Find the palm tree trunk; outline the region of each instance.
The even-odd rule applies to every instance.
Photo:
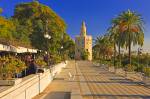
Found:
[[[121,59],[120,48],[120,41],[118,45],[119,59],[119,65],[121,65]]]
[[[114,63],[115,73],[116,71],[116,65],[115,67],[116,64],[116,60],[115,62],[116,58],[116,45],[114,41]]]
[[[128,49],[129,53],[128,51],[128,58],[130,59],[128,59],[130,66],[131,64],[131,44],[130,33],[129,35],[129,45]],[[127,68],[127,66],[125,72],[125,77],[127,77],[127,70],[128,72]]]
[[[100,48],[99,51],[99,64],[101,64],[101,57]]]
[[[128,48],[129,52],[129,63],[131,66],[131,38],[129,33],[129,50]]]

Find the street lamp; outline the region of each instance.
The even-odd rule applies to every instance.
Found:
[[[47,54],[46,52],[47,56],[47,66],[49,66],[49,56],[48,51],[49,49],[48,44],[49,46],[49,41],[51,38],[51,36],[47,34],[45,34],[44,37],[45,38],[47,39]]]
[[[64,51],[62,51],[64,47],[62,45],[60,49],[61,49],[61,52],[63,60],[64,60],[64,56],[62,52]]]
[[[51,39],[51,36],[47,34],[46,35],[45,33],[44,38],[49,39]]]
[[[139,69],[140,59],[140,54],[142,54],[142,48],[139,47],[138,50],[138,67]]]
[[[48,29],[47,27],[48,21],[49,20],[46,20],[45,25],[45,31],[44,38],[47,39],[47,50],[46,48],[47,52],[47,66],[49,66],[49,57],[48,53],[49,47],[48,48],[49,42],[49,41],[51,38],[51,36],[47,33]]]

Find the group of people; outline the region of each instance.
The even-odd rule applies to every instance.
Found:
[[[25,63],[27,67],[23,72],[22,70],[22,75],[23,77],[28,75],[37,73],[38,66],[35,62],[35,58],[34,55],[24,55],[26,56],[22,57],[22,59]]]
[[[35,62],[35,59],[33,55],[26,55],[25,58],[25,63],[27,67],[26,72],[27,75],[31,74],[35,74],[37,71],[38,66]]]

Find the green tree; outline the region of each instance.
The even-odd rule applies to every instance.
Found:
[[[73,49],[74,44],[72,40],[66,32],[66,25],[63,19],[55,13],[52,9],[45,5],[41,4],[37,1],[32,1],[34,2],[23,3],[16,5],[15,10],[14,16],[11,18],[16,21],[17,19],[18,27],[22,28],[17,30],[19,31],[17,32],[21,32],[20,36],[17,34],[14,35],[18,38],[24,37],[28,37],[25,39],[26,43],[30,44],[30,42],[32,46],[38,49],[45,50],[43,51],[48,51],[50,54],[51,58],[59,58],[60,60],[60,55],[59,55],[61,47],[62,46],[64,47],[63,50],[64,55],[70,55],[67,53],[73,53],[74,50],[70,48],[72,47]],[[48,39],[43,36],[46,34],[47,34],[51,36],[51,39]],[[62,40],[62,35],[63,37],[63,43]],[[28,38],[30,39],[28,43]],[[51,59],[54,60],[56,59]]]
[[[112,50],[112,46],[113,48],[111,41],[110,43],[108,35],[103,35],[105,36],[100,36],[96,38],[95,42],[95,46],[97,47],[95,47],[97,51],[99,54],[99,58],[107,59],[111,57],[113,52]],[[101,58],[101,56],[102,56],[102,57]]]
[[[75,54],[75,42],[70,38],[68,34],[64,33],[62,41],[62,45],[63,47],[62,52],[64,56],[65,53],[68,57],[69,58],[73,59]]]
[[[89,52],[87,50],[83,49],[82,48],[81,57],[83,60],[88,60]]]
[[[13,38],[12,33],[13,31],[14,33],[15,27],[12,21],[5,18],[1,16],[0,17],[0,43],[8,45],[9,44],[13,42]]]
[[[13,23],[14,25],[15,23],[15,31],[13,32],[12,33],[14,40],[15,38],[14,45],[16,45],[26,47],[32,47],[31,44],[30,37],[29,39],[28,28],[27,30],[26,25],[23,25],[19,24],[18,20],[16,19],[11,19]]]
[[[114,56],[113,54],[114,58],[114,66],[116,66],[116,52],[117,54],[116,50],[116,46],[118,46],[118,51],[119,65],[121,65],[121,54],[120,56],[121,52],[120,54],[120,48],[124,46],[124,41],[122,40],[123,36],[122,38],[122,34],[119,30],[119,26],[117,25],[121,23],[120,22],[117,18],[114,18],[112,21],[111,25],[112,25],[108,30],[109,35],[108,33],[110,41],[113,42],[114,50]]]
[[[131,49],[132,43],[134,47],[134,45],[138,45],[142,46],[144,41],[144,34],[143,25],[143,21],[140,15],[134,12],[132,12],[129,10],[127,11],[123,12],[116,18],[120,21],[118,25],[119,27],[120,33],[122,33],[122,37],[121,39],[126,42],[124,42],[124,43],[127,48],[128,46],[129,56],[128,54],[129,58],[128,56],[129,60],[129,64],[131,64]]]
[[[50,52],[57,53],[58,49],[60,46],[59,41],[60,43],[61,36],[66,30],[66,25],[64,21],[50,8],[49,7],[39,3],[38,1],[32,1],[34,2],[24,3],[18,4],[15,9],[15,12],[13,18],[18,20],[20,24],[21,25],[25,25],[24,29],[25,28],[29,29],[28,30],[29,37],[31,38],[31,42],[33,47],[43,50],[47,50],[46,46],[48,46]],[[44,37],[44,34],[48,34],[52,37],[51,38],[48,42],[49,42],[47,45],[47,41]]]

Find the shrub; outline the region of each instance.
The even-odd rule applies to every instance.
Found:
[[[21,73],[26,67],[25,63],[19,59],[15,58],[16,57],[12,57],[8,56],[10,57],[4,57],[0,58],[0,65],[1,63],[0,68],[0,77],[3,79],[13,79],[11,78],[15,77],[16,72],[17,73]]]
[[[145,75],[146,76],[150,77],[150,67],[145,67],[143,70],[143,71]]]
[[[38,63],[38,66],[43,67],[47,65],[46,62],[41,59],[37,59],[36,62],[37,65]]]
[[[138,64],[140,65],[136,65],[135,70],[135,71],[139,72],[143,72],[143,69],[145,65],[143,64]]]
[[[62,60],[60,56],[56,55],[52,55],[52,58],[50,58],[50,64],[56,64],[61,62]]]
[[[87,60],[89,55],[89,52],[85,50],[83,50],[81,54],[81,56],[83,60]]]
[[[128,64],[125,66],[126,71],[130,72],[134,71],[134,65]]]
[[[122,66],[122,64],[121,63],[117,61],[115,64],[116,66],[116,68],[121,68]]]

